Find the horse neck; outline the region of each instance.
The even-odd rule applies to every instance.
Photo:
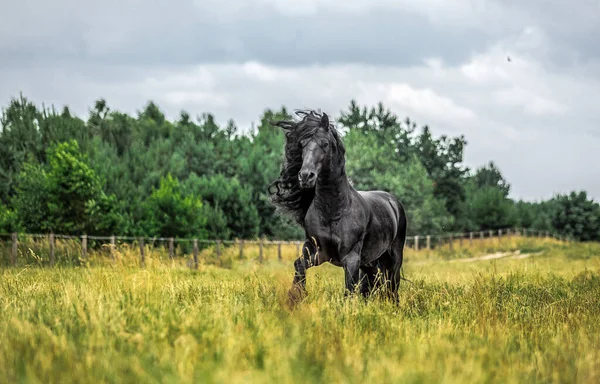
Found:
[[[333,220],[343,213],[344,209],[350,202],[350,196],[352,188],[346,175],[344,166],[341,166],[336,172],[329,172],[325,175],[318,178],[315,190],[315,195],[314,202],[319,211],[325,213],[327,218]]]

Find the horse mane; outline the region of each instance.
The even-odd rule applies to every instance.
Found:
[[[295,114],[302,118],[298,121],[290,120],[282,120],[270,123],[285,130],[285,143],[283,161],[279,178],[269,185],[268,189],[271,200],[278,208],[291,215],[299,225],[303,225],[304,218],[315,195],[315,189],[302,189],[299,184],[298,175],[303,163],[301,141],[314,135],[317,130],[321,127],[323,114],[313,110],[296,110]],[[332,144],[338,148],[337,154],[343,159],[345,155],[345,149],[339,133],[330,121],[329,130],[336,141]]]

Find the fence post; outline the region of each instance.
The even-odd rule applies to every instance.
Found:
[[[415,242],[414,247],[415,251],[418,251],[419,249],[419,237],[417,234],[415,237]]]
[[[451,233],[449,236],[450,241],[449,239],[449,248],[452,252],[453,246],[453,236]]]
[[[81,236],[82,240],[82,257],[83,259],[87,259],[87,235],[83,235]]]
[[[18,249],[18,237],[16,232],[15,231],[12,235],[11,239],[12,243],[11,261],[13,266],[15,266],[16,265]]]
[[[139,239],[140,252],[141,256],[141,266],[143,267],[145,263],[145,254],[144,243],[144,239],[145,238],[141,237]]]
[[[297,242],[296,243],[296,252],[298,257],[301,257],[302,256],[300,248],[300,244],[301,242],[299,241]]]
[[[281,263],[282,259],[281,242],[278,242],[278,261],[280,261]]]
[[[241,239],[239,241],[239,258],[242,259],[243,259],[243,255],[244,241],[245,240]]]
[[[193,253],[194,265],[194,269],[197,269],[198,267],[198,241],[195,237],[193,240]]]
[[[172,261],[174,258],[174,238],[172,237],[170,237],[169,242],[169,256]]]
[[[112,235],[110,239],[111,249],[111,258],[114,263],[115,261],[115,254],[116,240],[114,235]]]
[[[262,263],[263,261],[263,239],[259,240],[259,262]]]
[[[549,231],[546,231],[545,236],[547,239],[549,236]]]
[[[489,230],[489,237],[492,238],[493,236],[493,231],[491,230]]]
[[[472,247],[473,242],[473,238],[474,236],[473,232],[470,232],[469,235],[469,242]]]
[[[523,228],[523,237],[527,237],[527,229],[525,228]]]
[[[464,234],[460,234],[459,239],[459,248],[462,248],[463,246],[463,240]]]
[[[221,240],[217,240],[216,243],[216,257],[218,261],[220,259],[221,251]]]
[[[480,239],[483,240],[484,238],[484,232],[482,231],[480,231]]]
[[[426,240],[426,244],[427,250],[430,250],[431,248],[431,236],[429,235],[427,235]]]
[[[55,243],[54,234],[52,233],[51,232],[49,236],[50,256],[50,266],[54,266],[55,262]]]

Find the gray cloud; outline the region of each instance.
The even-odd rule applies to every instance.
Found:
[[[159,5],[135,7],[108,2],[106,7],[87,10],[70,0],[61,0],[62,6],[43,10],[45,15],[33,14],[22,9],[15,11],[17,19],[8,14],[1,20],[5,38],[0,41],[0,48],[9,52],[0,63],[4,65],[35,64],[67,58],[75,61],[143,66],[186,65],[202,62],[241,62],[255,60],[275,65],[298,66],[315,64],[360,63],[383,65],[416,65],[424,57],[440,55],[450,62],[458,63],[466,58],[473,50],[482,48],[493,40],[494,35],[472,27],[451,30],[446,26],[433,23],[425,16],[396,9],[372,8],[359,13],[328,10],[302,15],[282,14],[269,5],[258,5],[224,17],[218,17],[220,9],[206,6],[195,7],[190,1],[172,1],[167,8]],[[23,27],[40,32],[21,36],[12,32]],[[69,15],[63,15],[70,8]]]
[[[50,5],[40,2],[34,7],[24,3],[12,3],[0,18],[0,48],[4,53],[0,59],[0,67],[35,66],[62,60],[109,65],[156,66],[192,65],[199,63],[240,62],[255,60],[274,65],[291,66],[349,63],[406,66],[419,64],[424,57],[443,57],[446,63],[456,64],[466,60],[470,55],[506,35],[513,35],[530,25],[542,26],[550,43],[535,54],[548,60],[548,65],[571,66],[575,60],[586,62],[600,57],[595,38],[600,35],[600,22],[592,0],[583,0],[578,7],[557,0],[520,2],[510,0],[505,2],[481,1],[476,3],[457,1],[455,7],[426,1],[421,6],[402,0],[395,6],[384,0],[371,2],[354,1],[359,11],[352,11],[333,1],[311,1],[304,9],[293,3],[262,0],[240,4],[233,1],[223,5],[213,1],[176,0],[149,5],[138,0],[84,3],[73,0],[60,0]]]

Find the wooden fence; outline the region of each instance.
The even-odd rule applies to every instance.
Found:
[[[56,239],[74,240],[79,242],[79,250],[81,259],[86,260],[88,253],[89,241],[110,243],[110,256],[114,262],[116,242],[131,242],[139,248],[140,265],[144,266],[146,258],[146,247],[154,246],[158,243],[167,244],[169,258],[173,260],[175,256],[175,244],[184,245],[190,250],[193,262],[192,267],[197,268],[200,248],[213,247],[213,255],[218,261],[225,246],[235,246],[239,248],[239,258],[243,259],[246,245],[258,245],[258,260],[261,264],[264,259],[264,246],[277,245],[277,259],[282,261],[282,245],[296,245],[296,255],[300,255],[302,241],[258,240],[215,240],[155,237],[98,236],[84,235],[79,236],[52,234],[21,234],[17,233],[5,234],[0,234],[0,250],[0,259],[8,262],[0,262],[0,265],[17,265],[19,238],[33,238],[40,242],[47,241],[48,260],[50,266],[55,265],[56,257]],[[570,242],[569,238],[547,231],[542,231],[534,229],[520,228],[516,229],[505,229],[459,233],[451,233],[436,235],[419,235],[407,237],[405,247],[416,251],[423,250],[430,250],[447,244],[451,250],[456,247],[460,248],[467,244],[471,245],[475,239],[498,238],[515,236],[552,238]],[[9,255],[1,254],[8,251]]]

